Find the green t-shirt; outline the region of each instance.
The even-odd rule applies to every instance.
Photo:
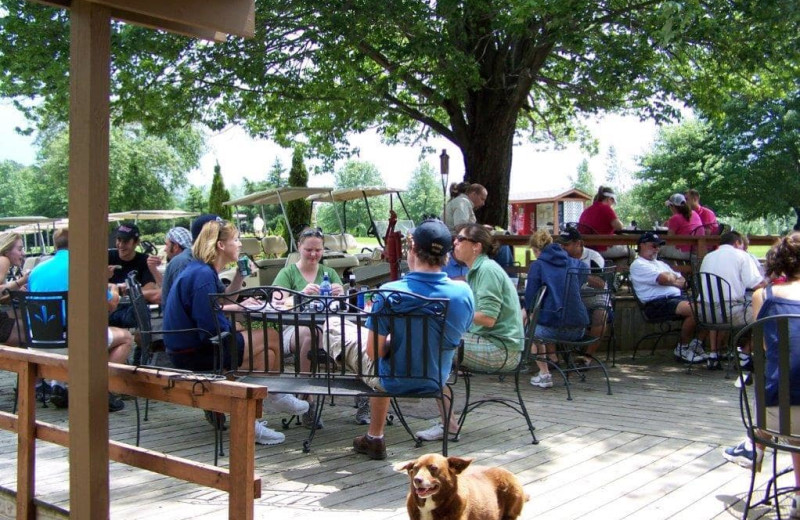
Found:
[[[300,292],[310,283],[305,279],[296,264],[290,264],[280,270],[275,279],[272,285]],[[331,284],[342,284],[341,279],[336,271],[332,268],[319,264],[317,275],[313,283],[320,285],[323,279],[324,273],[328,273]]]
[[[500,265],[485,255],[480,255],[475,261],[466,276],[466,280],[473,292],[475,299],[475,312],[479,311],[496,320],[495,324],[492,328],[473,324],[468,331],[491,340],[493,344],[511,351],[523,351],[524,333],[519,297],[509,277]]]

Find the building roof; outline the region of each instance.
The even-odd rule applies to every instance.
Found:
[[[580,190],[574,188],[570,188],[565,191],[562,189],[548,190],[532,192],[527,192],[510,195],[509,200],[510,204],[551,202],[559,200],[569,199],[592,200],[591,196]]]

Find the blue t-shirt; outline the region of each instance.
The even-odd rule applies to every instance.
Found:
[[[28,287],[31,292],[45,292],[68,291],[69,287],[69,250],[58,250],[52,258],[36,266],[31,272],[28,283]]]
[[[428,358],[424,369],[418,357],[411,356],[412,366],[410,372],[406,365],[408,348],[413,348],[422,344],[423,333],[420,327],[408,327],[395,325],[393,335],[390,340],[390,356],[394,359],[384,358],[378,359],[378,371],[382,386],[389,392],[405,393],[410,392],[427,392],[439,390],[440,386],[435,383],[437,376],[442,383],[448,378],[451,370],[453,357],[463,334],[471,324],[474,312],[474,300],[471,289],[465,282],[450,280],[444,272],[433,273],[413,271],[406,274],[404,279],[382,285],[380,290],[397,290],[414,293],[429,298],[443,298],[449,300],[442,338],[446,349],[442,353],[439,366],[439,344],[429,343]],[[366,327],[382,336],[389,334],[389,317],[376,316],[384,306],[379,298],[372,310],[373,315],[367,320]],[[428,320],[428,337],[437,341],[441,333],[441,325],[434,320]],[[419,377],[426,373],[430,380],[391,377],[393,362],[395,374],[413,374]],[[407,302],[409,309],[413,309],[415,303],[410,298]],[[402,313],[403,307],[402,303],[395,308]],[[407,329],[411,329],[411,337],[406,336]]]
[[[217,334],[217,320],[219,320],[220,332],[232,330],[231,324],[218,307],[213,308],[208,296],[213,293],[223,293],[225,289],[214,268],[198,260],[193,260],[181,273],[174,283],[164,309],[163,330],[175,330],[195,328],[202,329],[203,332],[196,331],[164,335],[164,341],[167,352],[178,352],[189,349],[194,349],[209,342],[209,338]]]

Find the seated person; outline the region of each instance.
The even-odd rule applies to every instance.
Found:
[[[552,339],[554,341],[541,344],[534,344],[539,373],[530,379],[531,385],[542,388],[552,387],[552,379],[547,362],[541,356],[547,355],[553,357],[555,350],[555,340],[573,341],[582,338],[589,323],[589,317],[580,296],[581,276],[567,274],[571,271],[577,273],[585,270],[582,261],[570,257],[559,243],[545,245],[529,268],[525,294],[525,308],[530,309],[534,304],[533,299],[542,285],[547,287],[536,324],[535,335],[540,338]]]
[[[467,275],[467,282],[472,290],[475,300],[475,312],[472,325],[463,338],[464,344],[464,354],[461,365],[469,369],[495,371],[513,371],[520,361],[524,342],[522,315],[517,292],[506,272],[490,256],[495,253],[497,245],[489,231],[483,226],[476,224],[468,224],[458,229],[454,239],[454,254],[457,259],[468,265],[470,269]]]
[[[281,269],[275,278],[273,285],[300,292],[309,295],[318,295],[324,275],[327,274],[331,283],[331,292],[333,296],[341,296],[344,292],[343,285],[338,274],[334,269],[321,264],[324,249],[323,244],[324,235],[320,230],[307,227],[301,231],[297,239],[297,245],[300,256],[298,261]],[[311,366],[312,333],[309,327],[299,327],[299,331],[292,326],[286,326],[283,333],[283,348],[286,354],[294,352],[299,348],[300,371],[310,372]],[[301,418],[303,425],[310,426],[312,422],[313,407]],[[316,348],[320,347],[320,334],[316,334],[317,342]],[[313,396],[307,396],[308,403],[313,404]],[[321,417],[317,421],[317,428],[321,427]]]
[[[690,208],[684,196],[679,193],[674,193],[665,203],[672,213],[667,223],[668,231],[668,235],[704,235],[705,231],[699,215]],[[679,260],[688,260],[690,257],[691,245],[685,244],[679,244],[674,246],[665,246],[661,252],[661,256],[665,258],[671,258]]]
[[[616,195],[611,187],[600,186],[594,198],[593,203],[582,212],[579,218],[578,230],[584,234],[593,233],[605,235],[611,235],[623,229],[623,225],[612,207],[616,205]],[[618,260],[623,263],[629,259],[629,249],[623,245],[601,246],[596,248],[604,258]]]
[[[638,240],[638,256],[630,267],[630,278],[637,297],[644,305],[644,313],[651,319],[665,319],[674,318],[683,320],[679,341],[674,352],[676,358],[690,363],[704,363],[707,358],[700,341],[695,336],[696,323],[690,303],[681,291],[687,287],[687,281],[678,273],[674,271],[665,263],[657,259],[659,248],[666,243],[654,232],[645,232]]]
[[[38,265],[30,272],[29,289],[33,292],[60,292],[69,290],[69,232],[67,228],[55,230],[53,238],[56,251],[54,257]],[[133,342],[132,335],[126,328],[108,327],[108,341],[107,346],[109,362],[126,364]],[[66,408],[68,404],[68,390],[62,383],[53,381],[51,401],[57,408]],[[119,300],[119,295],[116,284],[108,284],[107,298],[109,312],[113,312],[117,307]],[[124,402],[117,396],[109,393],[109,412],[115,412],[124,409]]]
[[[116,249],[108,251],[108,278],[110,283],[116,284],[120,289],[124,289],[127,277],[130,272],[135,271],[137,279],[142,288],[142,294],[149,303],[157,304],[161,302],[161,290],[158,286],[148,263],[149,255],[135,251],[141,238],[138,225],[123,223],[116,229]],[[109,317],[109,324],[114,326],[134,329],[137,325],[132,306],[129,304],[119,305]]]
[[[596,273],[602,270],[605,264],[604,260],[598,252],[585,247],[580,233],[575,228],[567,228],[556,240],[571,258],[580,260],[587,272],[586,282],[581,288],[581,298],[585,307],[590,314],[591,324],[589,334],[599,339],[586,347],[586,353],[593,356],[599,345],[599,340],[603,336],[606,322],[610,322],[613,318],[612,314],[610,295],[606,290],[606,283],[601,276],[589,274],[592,272]]]
[[[443,335],[444,345],[429,345],[431,357],[426,360],[428,374],[438,374],[442,382],[446,381],[450,373],[454,356],[462,335],[472,321],[473,309],[472,293],[466,284],[450,280],[441,270],[452,244],[450,230],[439,220],[426,220],[413,231],[408,255],[409,273],[401,280],[384,284],[381,289],[406,291],[430,298],[445,298],[449,300]],[[390,377],[391,364],[388,359],[392,353],[396,353],[394,360],[396,371],[405,373],[406,368],[399,365],[407,358],[402,352],[408,348],[412,349],[421,342],[421,331],[412,331],[412,337],[405,337],[405,327],[399,326],[394,329],[395,337],[388,338],[389,317],[374,316],[380,313],[383,303],[379,298],[367,322],[368,334],[365,355],[378,364],[379,381],[369,381],[380,391],[397,392],[430,391],[436,389],[415,387],[411,381]],[[371,414],[368,432],[355,438],[353,442],[354,450],[376,460],[386,459],[384,431],[390,401],[389,397],[370,397]],[[444,423],[449,411],[440,404],[442,423],[422,432],[417,432],[417,436],[426,440],[442,439],[444,433]],[[457,421],[451,416],[447,431],[458,431]],[[430,321],[437,330],[431,330],[429,337],[439,337],[438,323]],[[439,365],[439,350],[442,346],[448,348],[441,353],[441,365]],[[447,395],[445,399],[448,409],[452,397]]]
[[[210,221],[204,225],[192,248],[194,259],[180,274],[173,284],[164,312],[164,330],[199,329],[196,330],[164,335],[166,351],[175,367],[193,371],[209,371],[214,369],[215,348],[210,339],[218,324],[221,331],[233,333],[240,363],[256,371],[264,371],[265,347],[264,329],[253,329],[247,338],[252,340],[252,357],[245,338],[224,315],[218,305],[213,308],[209,300],[209,294],[226,292],[218,276],[227,264],[237,261],[241,246],[236,228],[231,223],[222,221]],[[269,394],[267,401],[277,410],[298,415],[308,411],[308,403],[286,394]],[[284,441],[284,434],[268,428],[264,423],[256,421],[255,438],[257,444],[277,444]],[[269,348],[269,371],[277,371],[279,360],[277,332],[273,329],[267,329]],[[232,369],[231,352],[225,348],[222,363],[224,369]]]
[[[793,232],[773,246],[767,256],[766,272],[773,279],[785,278],[783,283],[773,283],[757,290],[753,296],[753,310],[757,319],[776,315],[791,314],[795,315],[800,314],[800,232]],[[766,349],[766,374],[765,397],[767,423],[777,429],[778,417],[778,393],[783,369],[789,369],[789,388],[791,408],[790,418],[792,435],[800,434],[800,320],[792,318],[789,322],[790,352],[789,367],[780,366],[778,358],[778,337],[775,326],[764,328],[764,345]],[[754,446],[748,437],[736,446],[725,449],[723,454],[724,458],[749,469],[756,465],[756,472],[760,469],[764,453],[764,446]],[[792,499],[789,518],[800,518],[800,454],[793,453],[792,458],[796,489]]]

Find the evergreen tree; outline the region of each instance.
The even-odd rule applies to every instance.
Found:
[[[423,220],[425,215],[431,215],[439,217],[442,213],[443,209],[443,195],[439,176],[435,174],[431,165],[427,162],[421,162],[418,167],[413,173],[406,193],[403,198],[413,221],[418,224]]]
[[[311,203],[302,199],[287,202],[286,206],[287,218],[293,232],[298,232],[305,226],[309,225],[311,218]],[[294,150],[292,160],[292,166],[289,174],[288,185],[296,187],[306,187],[308,183],[308,173],[303,161],[303,151],[301,147],[297,146]],[[284,233],[285,238],[289,244],[288,229]]]
[[[221,169],[218,162],[214,168],[214,175],[209,196],[208,212],[218,215],[224,219],[229,220],[232,218],[232,208],[229,206],[224,206],[223,203],[231,199],[230,194],[224,185],[224,181],[221,174]]]
[[[577,168],[577,176],[574,178],[571,177],[573,188],[578,189],[590,195],[594,194],[596,190],[593,176],[589,169],[588,159],[584,159]]]
[[[201,213],[206,213],[206,197],[203,188],[196,186],[189,186],[186,197],[183,203],[183,209]]]

